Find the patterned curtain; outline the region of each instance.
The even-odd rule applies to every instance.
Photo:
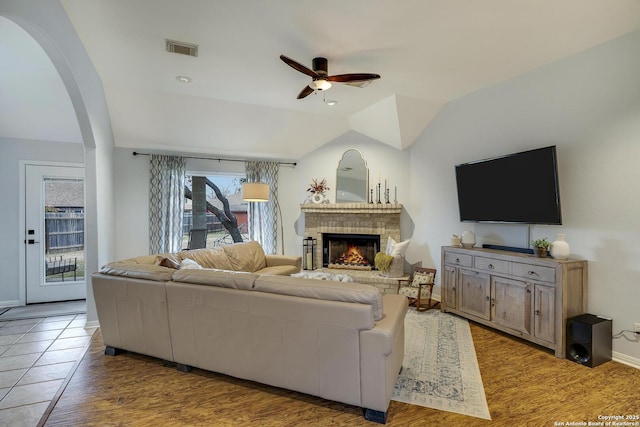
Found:
[[[182,248],[182,231],[185,194],[184,189],[186,174],[186,160],[182,157],[151,154],[150,167],[149,225],[150,223],[149,235],[150,239],[149,248],[151,254],[173,252],[179,252]]]
[[[259,242],[267,254],[275,254],[277,250],[277,207],[273,195],[274,193],[277,197],[278,185],[278,162],[262,162],[250,161],[246,163],[246,174],[247,182],[260,182],[268,184],[271,190],[271,193],[269,202],[249,202],[248,218],[249,224],[249,238]]]

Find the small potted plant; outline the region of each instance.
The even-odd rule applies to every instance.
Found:
[[[533,240],[532,245],[534,250],[534,254],[538,257],[546,257],[548,251],[552,245],[552,243],[548,241],[546,237],[545,238]]]

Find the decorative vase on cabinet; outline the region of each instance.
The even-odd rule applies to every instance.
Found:
[[[570,248],[569,244],[565,240],[565,234],[558,233],[556,235],[556,239],[552,244],[550,251],[551,255],[554,259],[568,259],[570,252]]]

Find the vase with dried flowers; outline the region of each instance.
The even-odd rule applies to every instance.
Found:
[[[309,200],[313,203],[329,203],[328,199],[324,193],[329,190],[329,188],[324,178],[319,182],[314,178],[312,182],[308,188],[307,187],[307,192],[311,193],[308,200]]]

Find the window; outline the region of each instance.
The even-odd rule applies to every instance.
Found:
[[[231,244],[237,241],[248,241],[247,203],[242,200],[241,191],[242,183],[245,179],[243,175],[234,174],[196,175],[187,175],[187,181],[186,185],[188,189],[185,202],[185,209],[183,219],[183,247],[187,247],[189,232],[192,228],[204,228],[208,229],[207,247],[213,248]],[[229,207],[226,213],[223,203],[217,196],[214,190],[214,185],[220,190],[221,196],[228,201]],[[221,218],[215,215],[216,211],[220,213]],[[231,221],[227,221],[225,217],[230,217]],[[234,228],[233,220],[238,224]]]

